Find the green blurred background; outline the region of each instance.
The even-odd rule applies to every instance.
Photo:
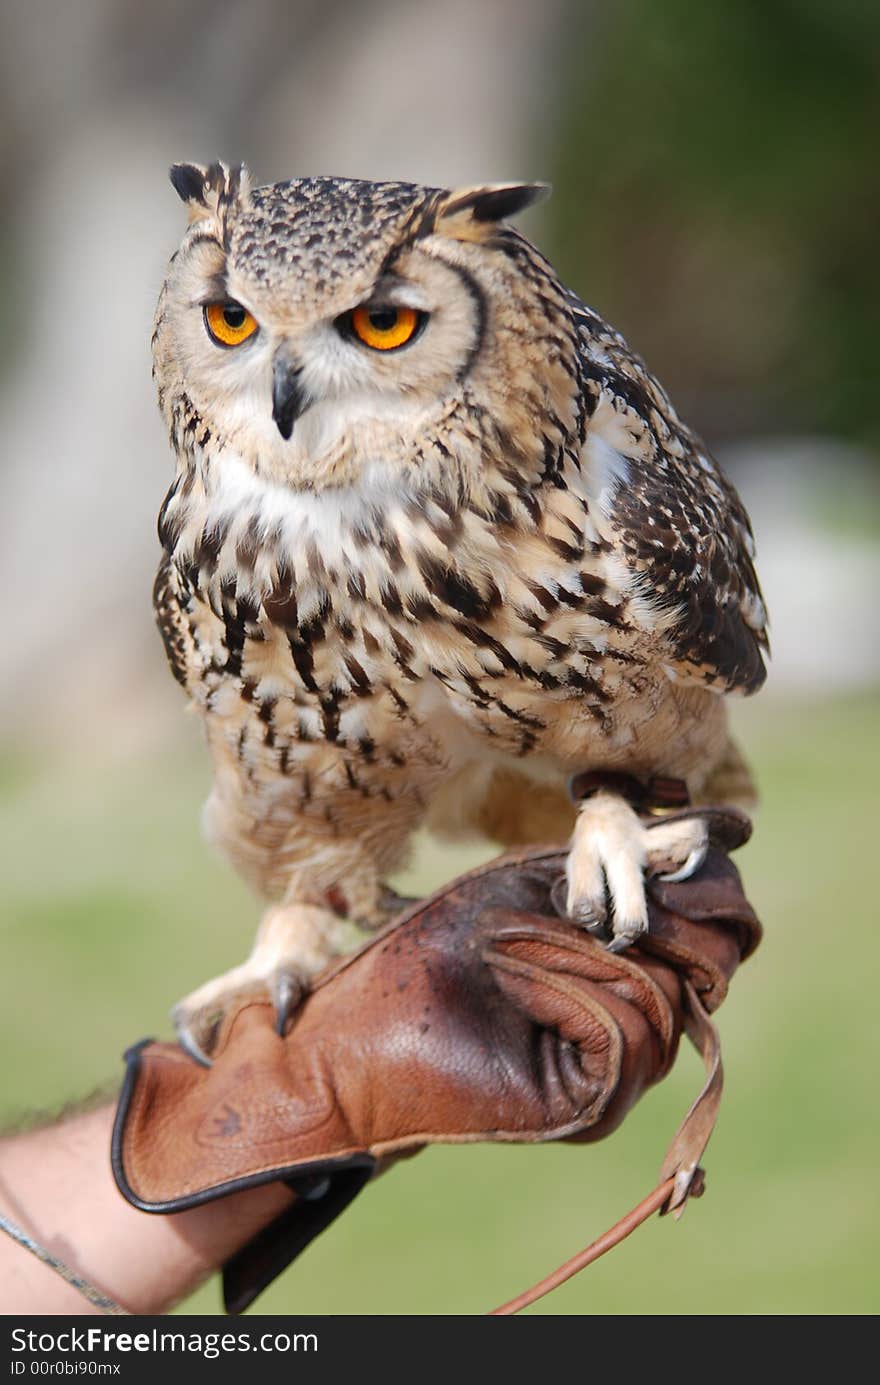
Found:
[[[754,839],[738,858],[767,935],[720,1014],[728,1086],[708,1157],[708,1194],[677,1224],[659,1220],[533,1311],[559,1313],[868,1313],[878,1309],[877,914],[872,855],[880,774],[880,507],[877,265],[880,8],[852,0],[572,3],[563,0],[357,4],[300,0],[139,5],[118,0],[10,4],[0,34],[0,433],[0,580],[5,638],[0,710],[0,841],[4,842],[0,931],[0,1122],[79,1097],[120,1073],[119,1054],[135,1038],[168,1031],[169,1005],[202,980],[243,958],[259,906],[201,843],[197,817],[209,778],[198,729],[166,672],[148,608],[156,513],[172,467],[152,399],[147,345],[153,301],[181,219],[163,170],[173,158],[247,157],[260,179],[317,171],[443,183],[550,177],[556,194],[528,226],[570,282],[627,334],[725,463],[754,517],[775,653],[768,690],[733,713],[763,796]],[[594,1147],[433,1149],[372,1186],[257,1305],[263,1313],[483,1312],[583,1246],[650,1188],[671,1133],[701,1083],[698,1061],[684,1049],[675,1071],[610,1140]],[[457,851],[423,841],[402,889],[425,889],[493,852],[488,843]],[[192,1312],[219,1312],[216,1282],[186,1305]]]

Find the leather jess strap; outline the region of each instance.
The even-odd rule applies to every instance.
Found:
[[[641,813],[659,809],[680,809],[689,805],[689,793],[685,780],[666,776],[653,776],[646,782],[625,772],[602,770],[581,772],[571,776],[568,786],[570,798],[576,803],[604,791],[621,796]]]
[[[567,857],[564,848],[531,849],[490,862],[408,909],[365,946],[321,975],[286,1037],[276,1035],[270,1003],[250,1000],[223,1021],[210,1069],[198,1066],[176,1045],[148,1043],[132,1049],[114,1134],[113,1161],[118,1187],[136,1207],[161,1214],[181,1210],[256,1184],[281,1179],[297,1194],[289,1209],[227,1263],[223,1283],[228,1311],[239,1312],[332,1221],[376,1173],[430,1143],[592,1141],[611,1133],[646,1088],[669,1072],[684,1030],[704,1055],[708,1079],[666,1154],[659,1186],[641,1208],[678,1212],[701,1185],[699,1166],[722,1095],[718,1034],[709,1017],[726,996],[729,978],[760,939],[760,928],[726,852],[748,836],[748,820],[725,810],[704,810],[713,844],[701,869],[686,882],[650,881],[650,933],[627,951],[613,956],[597,940],[555,912],[552,900]],[[639,1223],[638,1209],[580,1257],[595,1258]],[[536,1289],[498,1310],[512,1313],[539,1294]],[[553,1283],[576,1271],[562,1266]]]
[[[685,982],[690,1022],[686,1024],[687,1032],[703,1057],[707,1075],[704,1085],[677,1132],[664,1160],[659,1183],[647,1196],[598,1238],[547,1276],[491,1312],[494,1316],[514,1315],[559,1287],[619,1244],[653,1214],[673,1212],[677,1220],[681,1216],[689,1197],[701,1197],[705,1189],[705,1174],[699,1164],[717,1119],[723,1085],[723,1075],[719,1035],[689,982]]]

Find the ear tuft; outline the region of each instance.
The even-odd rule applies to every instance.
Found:
[[[454,190],[440,196],[437,204],[433,229],[437,233],[457,240],[479,242],[490,238],[493,228],[497,223],[514,215],[548,195],[550,191],[549,184],[497,184]]]
[[[245,204],[250,194],[250,176],[244,164],[230,169],[219,160],[208,167],[183,163],[173,165],[169,171],[170,181],[180,197],[187,205],[190,223],[210,217],[223,216],[231,203]]]
[[[207,170],[203,167],[185,163],[173,164],[169,170],[169,177],[173,187],[183,202],[201,202],[204,197]]]
[[[474,220],[485,223],[492,223],[512,217],[551,194],[550,184],[533,184],[513,184],[491,185],[453,194],[451,202],[445,210],[448,214],[469,211]]]

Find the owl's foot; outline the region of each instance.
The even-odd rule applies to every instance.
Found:
[[[594,934],[611,935],[608,950],[619,953],[648,929],[648,913],[644,882],[646,874],[669,880],[684,880],[696,871],[704,860],[709,843],[705,821],[699,817],[673,819],[646,826],[623,798],[611,792],[600,792],[580,804],[567,865],[567,914]]]
[[[227,1012],[251,997],[270,998],[276,1010],[276,1028],[280,1034],[285,1033],[291,1017],[316,976],[334,956],[342,951],[347,926],[330,910],[306,904],[289,904],[270,907],[261,921],[253,951],[247,961],[203,985],[182,1000],[171,1013],[179,1044],[201,1065],[210,1066],[209,1054],[220,1023]]]

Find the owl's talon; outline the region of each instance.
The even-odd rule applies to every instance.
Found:
[[[589,923],[582,923],[578,920],[576,920],[585,932],[603,944],[608,942],[613,936],[612,928],[606,919],[602,919]]]
[[[638,933],[619,933],[610,940],[606,945],[606,951],[611,954],[619,954],[630,948],[644,933],[640,932]]]
[[[569,892],[569,899],[563,914],[580,928],[600,941],[604,941],[611,936],[607,910],[603,902],[594,898],[590,898],[571,901]]]
[[[590,932],[599,932],[605,928],[607,920],[607,910],[603,905],[595,901],[579,901],[569,906],[568,915],[573,921]]]
[[[693,849],[682,866],[676,870],[659,874],[656,878],[668,883],[674,883],[687,879],[697,871],[704,862],[708,849],[708,840]]]
[[[201,1066],[208,1068],[212,1067],[212,1061],[203,1050],[195,1036],[189,1022],[189,1015],[179,1006],[171,1013],[178,1044],[195,1062]]]
[[[291,1020],[303,997],[305,988],[302,978],[286,968],[273,974],[270,984],[270,993],[276,1012],[275,1030],[278,1035],[284,1037],[288,1030]]]

